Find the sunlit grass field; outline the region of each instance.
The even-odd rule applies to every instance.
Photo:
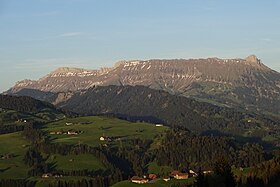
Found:
[[[21,132],[16,132],[18,133],[12,133],[0,135],[0,155],[7,154],[12,154],[13,156],[12,158],[8,159],[0,159],[0,178],[23,178],[27,177],[27,173],[29,169],[23,162],[23,159],[27,149],[28,149],[29,143],[22,135],[21,137]]]
[[[114,137],[119,138],[122,140],[135,138],[146,139],[153,139],[156,135],[164,132],[168,127],[157,127],[153,124],[141,123],[134,123],[114,118],[107,117],[93,116],[89,116],[90,117],[69,118],[59,121],[53,123],[49,123],[43,130],[47,131],[49,133],[53,131],[66,131],[70,130],[77,131],[82,131],[82,133],[77,135],[50,135],[51,139],[53,143],[78,144],[87,144],[91,146],[99,146],[99,144],[104,142],[100,141],[100,137],[103,136]],[[116,141],[115,144],[121,144],[121,141]],[[71,123],[71,125],[66,125],[66,123]]]

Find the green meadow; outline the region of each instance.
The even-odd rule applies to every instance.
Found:
[[[90,117],[69,118],[48,124],[43,130],[47,131],[48,133],[52,132],[73,130],[74,131],[80,131],[83,133],[76,135],[50,135],[51,139],[53,143],[78,144],[87,144],[91,146],[99,146],[99,144],[104,142],[100,141],[100,137],[103,136],[114,137],[119,138],[122,140],[135,138],[146,139],[153,139],[156,135],[164,132],[168,127],[157,127],[153,124],[141,123],[134,123],[114,118],[99,116],[88,116]],[[123,142],[119,141],[114,143],[120,144]],[[66,123],[70,124],[72,125],[66,125]]]
[[[133,183],[129,180],[122,181],[113,185],[112,187],[137,187],[141,186],[146,187],[168,187],[172,185],[181,184],[187,184],[187,186],[186,187],[189,185],[191,186],[194,182],[195,179],[194,178],[190,178],[188,179],[181,179],[183,180],[171,179],[171,180],[166,182],[161,179],[157,179],[153,182],[148,183],[144,184],[137,184]]]
[[[21,132],[16,132],[18,133],[12,133],[0,135],[0,143],[1,141],[0,148],[0,155],[7,154],[13,155],[12,156],[12,157],[8,159],[0,159],[0,178],[26,178],[27,176],[27,171],[30,169],[23,163],[23,159],[26,151],[28,149],[29,143],[21,136]]]
[[[153,124],[141,123],[134,123],[114,118],[95,116],[85,117],[69,118],[54,122],[49,123],[43,127],[43,130],[48,132],[55,131],[66,131],[71,130],[82,131],[82,133],[77,135],[49,135],[53,143],[78,144],[87,144],[91,146],[98,146],[101,144],[106,144],[109,142],[100,141],[100,136],[118,137],[125,141],[125,139],[139,138],[144,139],[153,139],[156,135],[164,132],[168,127],[157,127]],[[22,136],[21,132],[5,134],[0,135],[0,155],[8,154],[13,156],[8,159],[0,159],[0,178],[27,178],[27,173],[30,168],[23,163],[24,156],[29,146],[29,142]],[[102,162],[92,155],[88,154],[76,155],[65,155],[53,154],[48,156],[46,162],[54,165],[57,170],[69,171],[74,170],[105,171],[106,169]],[[118,145],[122,144],[122,141],[114,141],[109,144],[114,144]],[[7,113],[0,115],[12,115],[14,111],[7,111]],[[70,123],[71,125],[66,126],[66,123]]]
[[[84,169],[91,171],[103,171],[106,169],[102,162],[100,162],[97,158],[92,155],[88,154],[76,155],[63,155],[55,154],[50,156],[46,162],[48,163],[52,163],[54,164],[56,169],[59,170],[69,171],[74,170],[86,170]]]

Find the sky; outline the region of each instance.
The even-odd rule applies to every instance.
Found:
[[[59,67],[76,67],[93,69],[112,66],[120,60],[151,59],[206,58],[210,57],[229,58],[243,58],[254,53],[265,64],[280,73],[280,0],[160,0],[0,0],[0,92],[6,90],[14,85],[16,81],[27,79],[37,79],[43,76]]]

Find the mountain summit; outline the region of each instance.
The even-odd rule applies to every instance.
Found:
[[[183,59],[165,60],[142,60],[124,61],[118,62],[113,68],[104,68],[97,70],[88,70],[76,68],[59,68],[51,73],[36,81],[26,80],[17,82],[15,86],[6,93],[16,93],[25,88],[49,92],[64,92],[81,90],[90,88],[96,86],[119,85],[141,85],[156,89],[164,90],[170,93],[190,97],[220,105],[243,108],[255,111],[268,111],[273,113],[280,114],[280,74],[264,65],[254,54],[244,59],[239,58],[235,59],[222,59],[218,58],[196,59],[191,59],[187,60]]]
[[[245,60],[247,61],[256,63],[260,61],[255,55],[252,55],[248,56]]]

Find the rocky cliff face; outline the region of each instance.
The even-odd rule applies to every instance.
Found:
[[[100,84],[97,80],[96,78],[101,77],[103,77],[103,75],[108,73],[111,69],[109,68],[105,68],[98,70],[88,70],[76,68],[72,68],[62,67],[63,68],[58,68],[58,69],[43,77],[36,81],[32,80],[25,80],[17,82],[15,86],[8,91],[9,92],[14,93],[19,91],[24,88],[28,88],[35,89],[48,92],[57,92],[74,91],[88,88],[92,85],[98,85]]]
[[[96,86],[119,85],[141,85],[156,89],[164,90],[173,94],[177,94],[195,98],[214,103],[244,108],[251,110],[258,111],[263,110],[280,114],[280,74],[266,67],[256,56],[252,55],[244,59],[221,59],[217,58],[197,59],[192,59],[186,60],[182,59],[170,60],[146,60],[124,61],[117,63],[113,68],[105,68],[97,70],[89,70],[74,68],[60,68],[40,79],[36,81],[28,80],[20,81],[12,88],[7,93],[15,93],[24,88],[34,89],[51,92],[64,92],[81,90],[90,88]]]

